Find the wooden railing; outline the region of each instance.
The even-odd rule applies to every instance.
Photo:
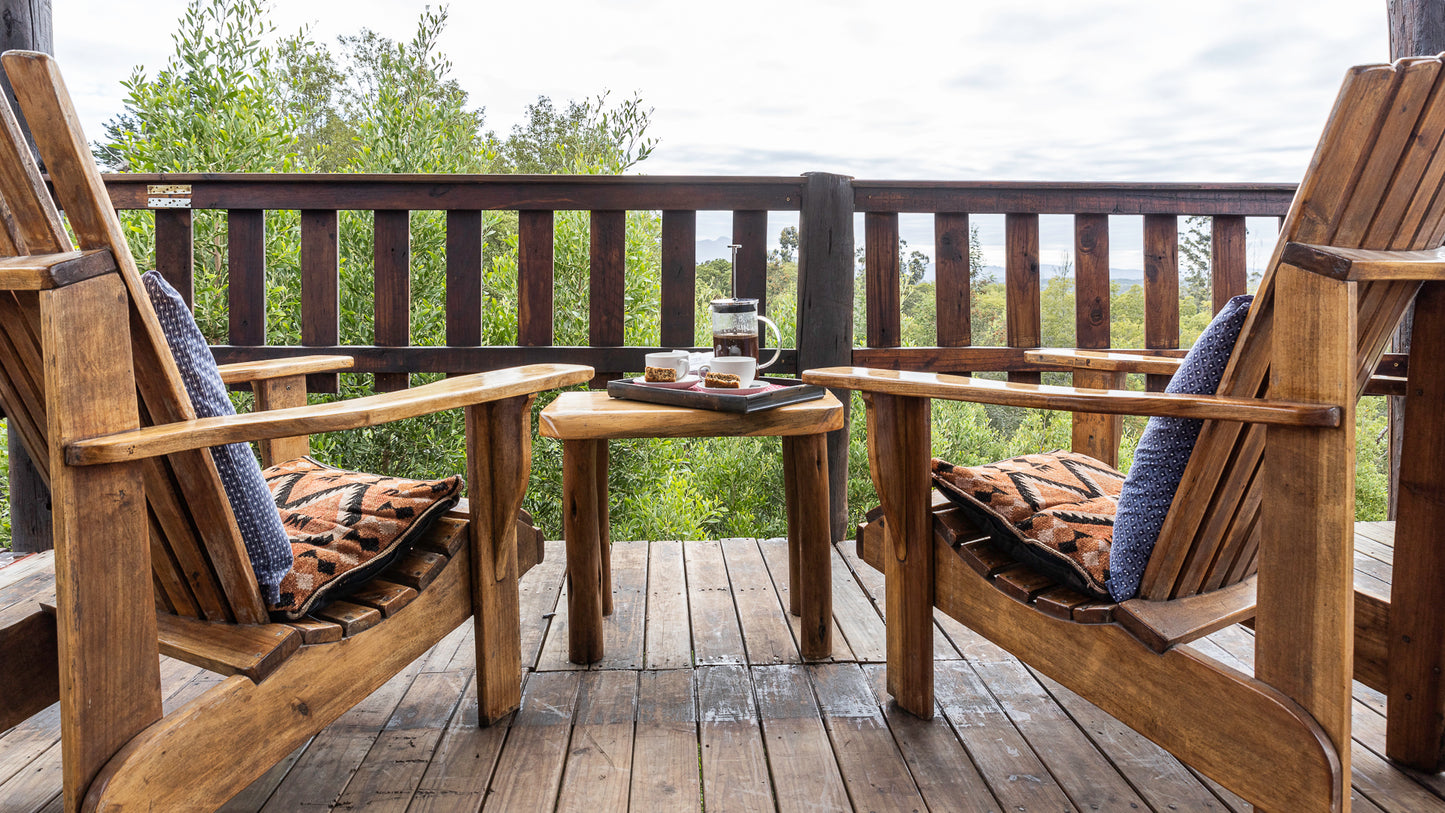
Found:
[[[1109,215],[1143,215],[1145,347],[1128,349],[1167,353],[1180,347],[1178,217],[1193,215],[1212,216],[1213,308],[1246,290],[1245,216],[1284,217],[1292,198],[1294,185],[1184,184],[971,183],[853,181],[855,211],[865,212],[867,299],[867,347],[853,352],[859,365],[944,372],[1005,371],[1011,380],[1036,382],[1043,367],[1026,362],[1023,350],[1042,344],[1039,215],[1062,214],[1074,216],[1074,245],[1076,346],[1087,349],[1110,348],[1110,264]],[[937,347],[900,347],[899,213],[930,213],[934,217],[937,326]],[[974,347],[970,333],[969,216],[981,214],[1005,215],[1006,347]]]
[[[953,372],[1001,371],[1018,381],[1036,380],[1043,368],[1025,361],[1024,350],[1041,344],[1040,214],[1074,215],[1077,346],[1109,348],[1109,214],[1144,216],[1145,349],[1169,355],[1179,344],[1177,217],[1187,215],[1213,216],[1214,304],[1245,289],[1244,217],[1284,215],[1294,191],[1288,184],[1112,184],[873,181],[816,173],[780,178],[282,175],[109,175],[105,180],[117,209],[154,209],[158,269],[189,299],[194,261],[192,211],[222,210],[228,219],[228,344],[213,348],[221,363],[326,352],[349,354],[382,391],[406,387],[408,373],[463,373],[543,360],[593,365],[602,378],[641,369],[643,354],[657,348],[624,346],[625,213],[630,210],[661,211],[660,348],[689,347],[695,340],[696,228],[698,211],[732,211],[732,241],[743,246],[737,258],[737,295],[765,299],[769,211],[800,213],[797,347],[784,350],[778,372],[848,364]],[[446,211],[446,347],[414,346],[410,331],[409,211]],[[554,344],[553,223],[557,211],[588,211],[591,225],[588,347]],[[900,347],[899,213],[925,213],[934,216],[937,317],[936,346]],[[518,212],[518,345],[482,346],[483,211],[512,210]],[[1006,222],[1006,347],[976,347],[970,334],[969,220],[981,214],[1003,214]],[[300,211],[301,346],[266,345],[265,214],[269,210]],[[374,211],[374,344],[365,346],[340,345],[338,212]],[[865,213],[866,347],[853,347],[854,212]],[[843,430],[829,438],[835,535],[846,534],[847,440]],[[334,391],[335,378],[319,376],[309,384],[316,391]]]

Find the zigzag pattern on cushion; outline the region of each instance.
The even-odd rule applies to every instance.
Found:
[[[271,607],[272,612],[294,621],[385,566],[411,544],[437,516],[457,502],[463,482],[459,476],[432,481],[387,477],[335,469],[303,456],[266,470],[265,476],[295,555],[295,565],[282,581],[279,601]]]
[[[1075,452],[1058,451],[1024,456],[979,467],[957,467],[935,458],[932,465],[934,482],[950,499],[995,530],[996,541],[1015,555],[1045,573],[1076,588],[1105,599],[1114,520],[1124,475],[1099,461]]]

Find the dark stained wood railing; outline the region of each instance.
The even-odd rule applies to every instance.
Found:
[[[798,347],[783,351],[778,372],[846,364],[951,372],[997,371],[1019,381],[1034,381],[1047,367],[1027,363],[1023,353],[1041,342],[1040,214],[1074,215],[1077,345],[1084,348],[1109,348],[1109,214],[1144,216],[1145,342],[1147,352],[1177,355],[1179,342],[1177,217],[1204,214],[1213,217],[1214,307],[1246,287],[1244,217],[1285,215],[1293,186],[1249,184],[1130,184],[861,181],[817,172],[798,178],[278,175],[110,175],[105,182],[118,209],[156,209],[157,267],[190,302],[194,256],[192,210],[225,210],[229,227],[228,343],[213,350],[222,363],[330,351],[354,356],[357,371],[374,375],[378,390],[406,387],[409,373],[465,373],[530,362],[561,361],[592,365],[605,378],[641,368],[642,355],[658,347],[622,347],[626,211],[661,211],[660,348],[690,346],[694,338],[696,212],[717,210],[733,212],[733,242],[743,246],[737,258],[737,294],[765,299],[769,211],[799,211]],[[446,347],[411,346],[409,211],[446,210]],[[589,211],[591,219],[589,347],[557,347],[553,333],[555,212]],[[509,347],[482,346],[482,212],[518,211],[518,345]],[[300,211],[301,347],[266,346],[265,218],[266,210]],[[929,213],[934,219],[937,311],[936,347],[902,347],[898,214]],[[1006,216],[1006,347],[976,346],[970,329],[969,218],[985,214]],[[347,346],[340,343],[338,211],[374,211],[374,345]],[[853,347],[854,213],[865,214],[866,347]],[[835,537],[846,535],[846,429],[829,436]],[[318,375],[307,381],[312,391],[336,391],[335,375]],[[157,205],[155,186],[181,187],[158,193],[169,205]]]
[[[105,182],[118,209],[151,209],[156,186],[189,187],[188,193],[168,193],[167,207],[183,199],[190,208],[156,208],[157,267],[189,300],[192,287],[191,212],[198,209],[226,210],[229,228],[228,344],[213,348],[221,363],[327,351],[356,356],[358,372],[372,373],[379,391],[406,387],[408,372],[464,373],[535,361],[562,361],[589,364],[604,378],[641,369],[643,353],[662,348],[694,344],[696,211],[733,211],[733,241],[744,246],[738,257],[738,294],[766,300],[767,212],[801,210],[805,178],[648,178],[644,177],[267,175],[109,175]],[[623,317],[626,213],[630,210],[662,211],[660,347],[624,347]],[[417,210],[446,210],[446,347],[411,346],[408,213]],[[302,347],[267,346],[265,338],[265,212],[271,209],[301,211]],[[555,211],[590,212],[591,248],[588,347],[564,347],[553,344],[553,231]],[[518,345],[511,347],[482,347],[482,211],[518,211]],[[338,321],[338,210],[374,211],[374,344],[362,347],[340,345]],[[797,350],[784,350],[780,372],[797,372]],[[310,383],[316,391],[335,391],[334,376],[315,376]]]
[[[1231,296],[1245,292],[1247,276],[1244,236],[1245,217],[1282,217],[1288,210],[1295,186],[1283,184],[1125,184],[885,181],[853,181],[855,211],[866,213],[867,346],[853,352],[855,363],[868,366],[960,373],[983,371],[1006,372],[1013,381],[1036,381],[1045,367],[1026,362],[1023,351],[1041,343],[1040,214],[1073,215],[1077,346],[1090,349],[1111,348],[1109,312],[1109,215],[1143,215],[1144,223],[1145,348],[1116,348],[1176,355],[1179,347],[1178,216],[1202,215],[1213,217],[1213,296],[1216,309]],[[901,347],[898,255],[898,214],[933,214],[937,309],[937,345],[932,347]],[[1005,215],[1006,347],[975,346],[970,328],[968,240],[970,217],[986,214]],[[1150,388],[1163,388],[1163,380],[1150,380]]]

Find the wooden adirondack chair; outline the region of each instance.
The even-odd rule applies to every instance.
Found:
[[[870,465],[882,506],[860,533],[862,553],[887,573],[888,687],[901,707],[926,718],[933,712],[931,627],[935,605],[1266,810],[1341,810],[1349,805],[1350,708],[1353,655],[1354,406],[1400,316],[1424,281],[1443,279],[1445,254],[1435,251],[1445,237],[1445,149],[1445,78],[1439,57],[1351,69],[1296,198],[1216,396],[1189,396],[1023,385],[950,376],[853,368],[829,368],[803,374],[810,383],[863,390],[868,406]],[[1056,585],[1006,558],[946,503],[930,506],[930,398],[1098,413],[1198,417],[1206,421],[1145,573],[1140,597],[1117,605],[1099,602]],[[1181,644],[1253,616],[1257,632],[1255,676],[1243,675]],[[1048,354],[1038,360],[1066,361],[1069,354]]]
[[[0,614],[0,644],[10,685],[0,697],[0,729],[60,698],[65,808],[211,809],[221,804],[465,621],[475,615],[480,716],[485,723],[509,713],[521,700],[516,518],[530,465],[529,404],[537,391],[588,381],[593,370],[577,365],[538,365],[461,377],[379,397],[223,418],[196,420],[55,65],[43,54],[12,52],[2,58],[78,246],[73,246],[7,104],[0,111],[0,255],[0,403],[50,485],[54,517],[56,602],[52,613]],[[451,408],[465,408],[470,503],[439,522],[414,556],[383,575],[406,583],[372,589],[374,609],[356,605],[328,620],[270,623],[207,446],[234,442],[268,440],[271,453],[304,451],[308,433],[361,427]],[[161,652],[227,675],[201,697],[163,717],[158,667]],[[317,364],[270,363],[230,369],[228,380],[260,376],[273,397]]]

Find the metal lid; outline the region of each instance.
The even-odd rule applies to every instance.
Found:
[[[711,310],[718,313],[744,313],[757,311],[759,300],[754,298],[723,298],[711,300]]]

